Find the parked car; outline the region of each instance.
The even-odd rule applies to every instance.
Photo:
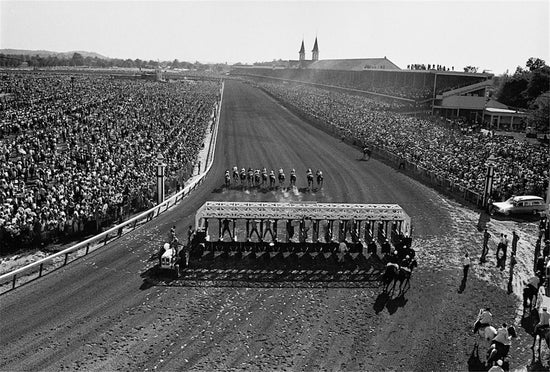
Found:
[[[503,202],[493,202],[489,208],[489,212],[492,216],[497,213],[506,215],[515,214],[539,214],[545,211],[547,207],[544,202],[543,198],[535,196],[513,196],[507,200]]]

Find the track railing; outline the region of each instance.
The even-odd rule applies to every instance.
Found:
[[[223,96],[224,86],[222,82],[221,95],[214,119],[213,120],[212,133],[209,143],[209,147],[207,151],[206,166],[203,172],[187,186],[163,202],[152,208],[133,217],[126,221],[90,238],[76,244],[66,249],[27,265],[4,274],[0,276],[0,294],[6,293],[20,285],[41,277],[46,273],[50,272],[69,263],[69,257],[73,254],[73,260],[83,255],[87,255],[92,249],[94,250],[127,233],[134,230],[139,226],[151,220],[177,204],[185,197],[199,186],[203,182],[213,163]],[[79,252],[82,254],[76,257]]]

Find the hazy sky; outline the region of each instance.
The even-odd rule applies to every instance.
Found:
[[[308,60],[316,34],[319,42],[320,59],[386,57],[402,68],[411,63],[440,64],[458,69],[470,64],[499,74],[508,69],[512,72],[532,55],[549,61],[549,1],[337,1],[243,1],[21,1],[0,1],[0,48],[64,51],[79,50],[94,51],[109,57],[150,59],[211,62],[241,62],[270,61],[274,59],[297,59],[300,43],[304,37]]]

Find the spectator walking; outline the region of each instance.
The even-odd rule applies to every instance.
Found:
[[[512,254],[516,254],[517,249],[517,245],[520,238],[519,238],[518,234],[514,231],[513,230],[512,239]]]

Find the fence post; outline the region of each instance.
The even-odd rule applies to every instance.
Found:
[[[86,246],[85,256],[86,255],[90,252],[89,251],[90,245],[89,242]]]
[[[43,269],[43,263],[41,263],[39,269],[39,277],[43,276],[42,275]]]
[[[68,254],[70,253],[65,253],[65,257],[63,266],[64,266],[67,264],[68,258]]]
[[[12,289],[14,289],[16,284],[16,274],[13,275],[12,284]]]

